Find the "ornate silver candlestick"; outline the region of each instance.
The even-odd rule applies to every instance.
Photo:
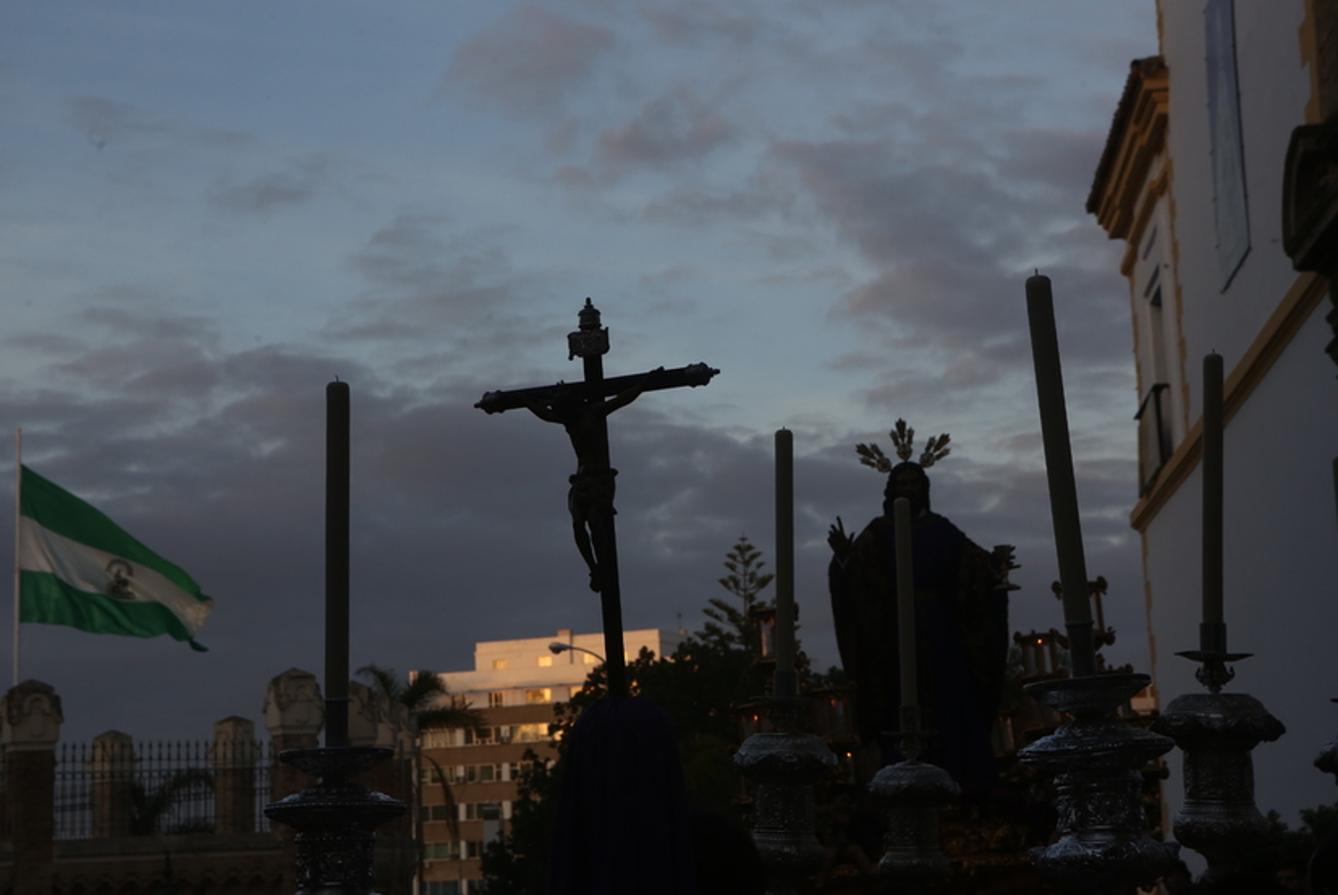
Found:
[[[374,829],[402,815],[407,808],[402,802],[351,781],[353,776],[370,769],[393,754],[391,749],[371,747],[338,747],[286,751],[280,754],[280,760],[317,778],[319,784],[266,806],[264,813],[270,819],[295,828],[297,895],[370,895],[373,887]]]
[[[1176,839],[1206,856],[1210,865],[1200,884],[1207,890],[1224,885],[1234,891],[1269,882],[1248,880],[1241,856],[1267,827],[1254,802],[1254,777],[1251,750],[1261,742],[1277,740],[1286,729],[1258,700],[1245,694],[1221,693],[1221,688],[1235,676],[1228,663],[1248,658],[1248,653],[1228,653],[1224,613],[1223,560],[1224,361],[1220,355],[1210,352],[1203,361],[1202,476],[1203,611],[1198,649],[1177,654],[1202,664],[1195,676],[1210,692],[1182,695],[1171,701],[1153,729],[1173,737],[1184,753],[1185,802],[1172,823]]]
[[[814,785],[836,767],[836,757],[818,736],[793,732],[797,703],[786,700],[773,702],[769,714],[777,731],[754,734],[744,741],[734,757],[734,762],[744,776],[754,783],[754,813],[752,835],[765,869],[768,895],[788,895],[805,891],[808,879],[820,869],[826,857],[826,852],[815,836]]]
[[[917,890],[927,889],[946,881],[951,871],[950,864],[940,845],[940,816],[943,808],[960,797],[960,788],[948,773],[935,765],[919,761],[926,736],[919,729],[918,709],[909,707],[902,711],[903,732],[899,736],[903,761],[882,768],[868,785],[869,792],[887,805],[888,826],[884,839],[885,851],[878,865],[883,879]]]
[[[1210,692],[1182,695],[1171,701],[1152,729],[1172,737],[1184,754],[1184,804],[1172,822],[1176,840],[1205,855],[1210,865],[1199,883],[1206,888],[1244,884],[1241,857],[1267,826],[1254,801],[1254,776],[1251,752],[1259,743],[1275,741],[1286,729],[1255,697],[1239,693],[1221,693],[1221,687],[1235,675],[1227,663],[1249,657],[1247,653],[1230,653],[1225,650],[1225,624],[1201,625],[1201,639],[1209,648],[1178,654],[1203,664],[1195,676]]]
[[[1146,674],[1112,673],[1034,683],[1025,688],[1030,696],[1069,717],[1055,732],[1018,752],[1022,762],[1054,777],[1059,839],[1049,846],[1032,850],[1032,859],[1044,877],[1059,886],[1085,892],[1120,892],[1155,881],[1174,865],[1180,845],[1157,841],[1146,833],[1141,798],[1141,767],[1174,747],[1169,738],[1120,722],[1116,711],[1151,680]]]

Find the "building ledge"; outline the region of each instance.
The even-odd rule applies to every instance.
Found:
[[[1167,68],[1161,56],[1134,60],[1113,120],[1086,205],[1087,212],[1093,213],[1111,238],[1128,239],[1138,202],[1153,161],[1164,148],[1169,98]]]

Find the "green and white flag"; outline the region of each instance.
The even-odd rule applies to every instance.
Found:
[[[193,640],[213,608],[213,602],[185,571],[151,551],[98,510],[23,465],[22,469],[19,529],[20,621],[71,626],[85,631],[147,637],[166,634],[189,643],[196,651],[206,649]]]

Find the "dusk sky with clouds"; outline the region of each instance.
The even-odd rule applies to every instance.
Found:
[[[290,666],[322,671],[324,385],[337,374],[353,391],[352,663],[453,670],[471,667],[474,641],[598,629],[599,609],[571,540],[565,493],[574,462],[563,432],[519,411],[488,417],[471,406],[487,390],[580,378],[564,339],[589,295],[610,327],[609,375],[704,361],[722,371],[707,388],[647,394],[611,420],[625,617],[628,627],[697,627],[728,548],[744,532],[773,560],[772,431],[795,430],[799,601],[804,645],[822,669],[837,661],[826,588],[827,528],[837,515],[856,530],[880,510],[882,480],[856,461],[855,442],[879,442],[903,415],[921,436],[950,431],[954,453],[933,471],[933,503],[979,544],[1015,543],[1020,564],[1010,620],[1014,630],[1061,625],[1023,291],[1036,266],[1053,277],[1090,574],[1111,580],[1107,616],[1120,637],[1109,658],[1147,669],[1138,541],[1127,520],[1136,496],[1135,394],[1127,290],[1113,245],[1083,207],[1130,59],[1157,52],[1154,3],[1057,0],[1002,3],[823,2],[320,2],[17,3],[0,35],[0,98],[6,110],[0,243],[7,311],[0,362],[0,427],[24,426],[25,463],[96,504],[150,546],[188,569],[217,602],[198,654],[169,639],[138,641],[33,624],[23,630],[24,674],[54,684],[64,700],[66,738],[83,739],[113,726],[141,737],[206,738],[212,721],[234,712],[258,721],[266,680]],[[11,558],[13,518],[2,513],[0,558]]]

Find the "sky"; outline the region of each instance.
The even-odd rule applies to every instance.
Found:
[[[0,353],[0,429],[24,428],[24,462],[93,503],[196,578],[217,603],[197,654],[172,639],[134,640],[29,624],[22,630],[23,672],[58,688],[69,741],[115,727],[142,738],[201,739],[227,714],[261,720],[265,682],[291,666],[322,672],[324,386],[336,375],[352,387],[352,665],[467,670],[474,642],[598,630],[599,609],[570,536],[565,490],[575,462],[563,432],[521,411],[489,416],[471,407],[485,391],[581,378],[564,339],[588,295],[610,329],[609,375],[704,361],[722,372],[705,388],[648,393],[610,419],[626,626],[694,629],[740,534],[773,558],[772,432],[783,425],[795,433],[797,581],[802,645],[821,669],[838,662],[826,589],[827,526],[861,527],[881,509],[882,478],[857,462],[854,444],[875,441],[891,454],[887,432],[904,416],[920,436],[951,432],[953,453],[932,470],[934,505],[982,546],[1017,545],[1013,629],[1062,627],[1026,318],[1023,282],[1036,267],[1053,278],[1089,574],[1109,579],[1110,661],[1148,667],[1138,541],[1127,520],[1136,496],[1135,391],[1127,292],[1113,244],[1083,207],[1131,59],[1157,52],[1153,2],[1030,0],[1009,3],[579,0],[561,3],[359,2],[20,2],[0,33],[0,101],[8,124],[0,153],[0,254],[6,314]],[[0,561],[12,558],[13,520],[0,513]]]

